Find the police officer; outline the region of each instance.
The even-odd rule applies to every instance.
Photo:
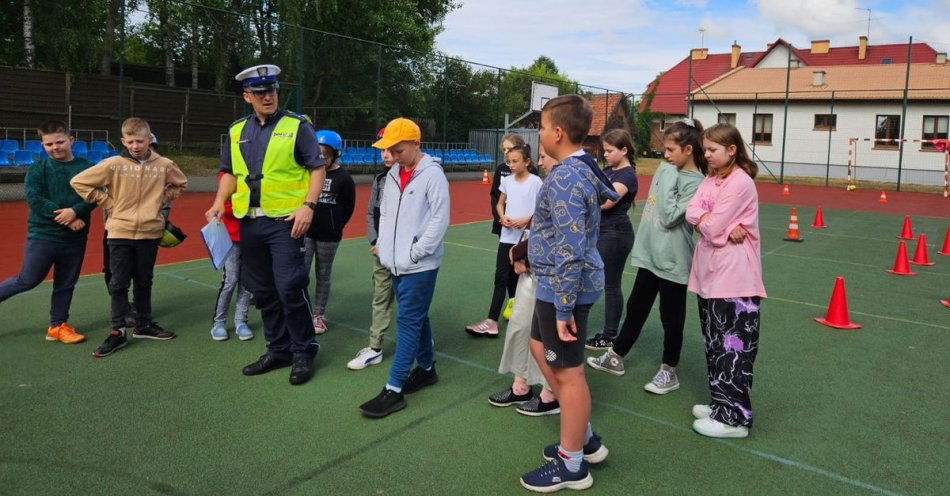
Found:
[[[311,124],[304,117],[278,108],[278,67],[274,65],[259,65],[244,70],[235,77],[243,84],[243,99],[253,107],[253,113],[234,122],[229,129],[229,146],[223,147],[220,165],[222,174],[214,204],[205,214],[209,222],[222,215],[226,199],[231,198],[234,215],[239,218],[242,259],[242,283],[253,293],[255,305],[262,313],[267,350],[258,360],[242,369],[245,375],[257,375],[291,365],[290,383],[296,385],[306,383],[313,376],[313,361],[319,347],[316,342],[307,290],[309,273],[304,265],[304,236],[308,230],[325,177],[324,162]]]

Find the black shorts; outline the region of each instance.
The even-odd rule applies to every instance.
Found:
[[[554,368],[571,368],[583,365],[588,317],[592,304],[574,305],[573,314],[577,330],[577,341],[565,342],[560,339],[557,332],[556,308],[552,303],[536,300],[535,309],[531,329],[531,338],[543,343],[545,358],[548,365]]]

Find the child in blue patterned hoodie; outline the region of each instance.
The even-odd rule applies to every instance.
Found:
[[[587,464],[602,462],[608,453],[589,423],[591,404],[590,394],[582,367],[588,315],[591,307],[604,289],[603,263],[597,249],[601,205],[607,200],[618,201],[619,196],[593,158],[580,147],[588,133],[593,115],[590,103],[578,95],[564,95],[548,101],[542,109],[539,138],[544,149],[559,162],[545,179],[540,191],[528,243],[529,263],[537,277],[536,303],[531,332],[531,350],[546,379],[551,386],[561,405],[561,424],[560,443],[547,446],[542,453],[549,462],[521,477],[521,484],[527,489],[539,492],[553,492],[564,488],[585,489],[594,484]]]

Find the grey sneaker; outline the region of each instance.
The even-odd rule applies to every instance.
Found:
[[[608,349],[604,354],[599,357],[587,357],[587,364],[592,368],[618,376],[624,375],[625,371],[623,363],[623,357],[613,352],[612,349]]]
[[[660,369],[649,384],[648,382],[643,388],[647,391],[656,394],[665,394],[675,390],[680,387],[675,367],[670,367],[666,364],[662,364]]]

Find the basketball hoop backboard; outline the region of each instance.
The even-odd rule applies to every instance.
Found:
[[[532,82],[531,103],[530,110],[539,112],[547,101],[558,96],[558,87],[542,83]]]

